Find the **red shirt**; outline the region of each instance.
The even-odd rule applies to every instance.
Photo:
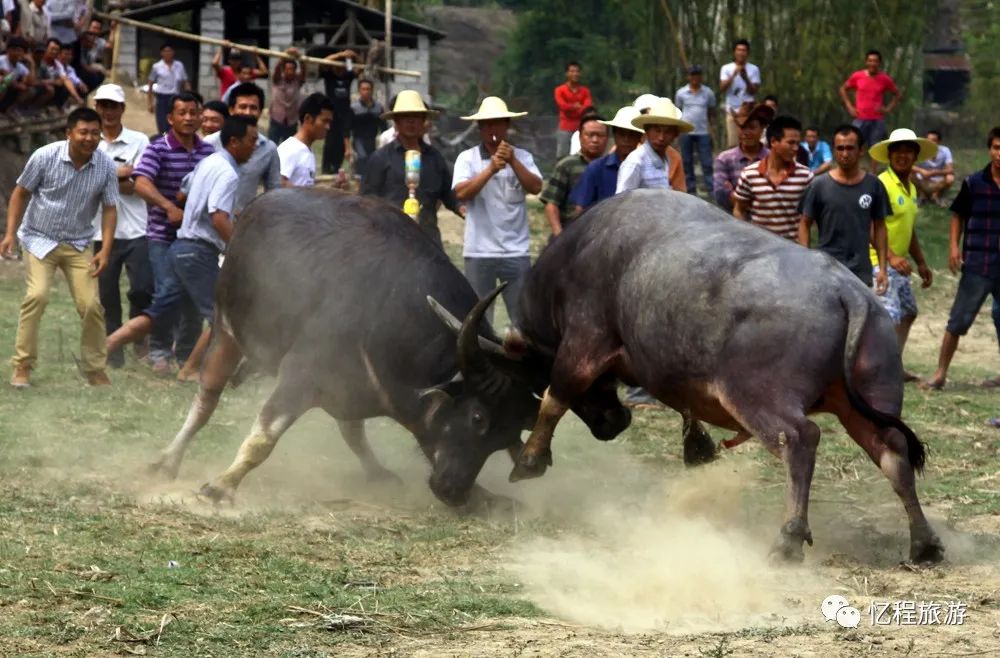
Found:
[[[579,129],[579,122],[584,108],[592,105],[591,93],[587,87],[578,84],[576,91],[571,90],[567,83],[563,83],[555,88],[554,93],[555,101],[559,110],[559,129],[563,131],[575,131]],[[580,103],[578,108],[573,107],[573,103]]]
[[[896,92],[897,88],[892,78],[882,71],[871,77],[866,70],[860,70],[853,73],[849,78],[846,84],[847,89],[856,89],[855,105],[857,112],[857,118],[863,120],[882,120],[885,116],[877,110],[883,105],[884,96],[885,92]]]
[[[238,81],[237,75],[234,72],[230,66],[223,66],[217,74],[220,81],[220,98],[225,95],[226,91],[234,84]]]

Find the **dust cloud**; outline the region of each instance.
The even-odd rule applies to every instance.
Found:
[[[780,511],[764,511],[762,519],[743,501],[743,494],[757,481],[755,468],[749,458],[737,456],[675,475],[657,473],[622,454],[614,455],[617,486],[588,501],[589,477],[576,478],[576,493],[564,491],[558,499],[577,502],[575,530],[550,538],[537,538],[521,543],[512,552],[512,571],[530,599],[547,612],[568,621],[626,632],[663,631],[670,633],[716,632],[755,626],[793,625],[817,620],[817,603],[837,586],[800,567],[769,563],[768,550],[780,524]]]

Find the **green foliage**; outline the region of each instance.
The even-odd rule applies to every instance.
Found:
[[[733,39],[746,36],[752,44],[751,60],[762,68],[763,82],[761,94],[776,94],[784,111],[828,127],[847,118],[838,96],[838,88],[851,72],[861,67],[865,50],[873,47],[883,51],[885,67],[907,95],[900,116],[907,121],[920,100],[921,49],[926,23],[937,3],[932,0],[905,2],[898,0],[656,0],[649,2],[581,0],[538,0],[520,16],[506,53],[498,65],[498,93],[514,97],[536,111],[552,111],[551,89],[563,80],[564,63],[571,58],[583,63],[585,83],[591,88],[599,107],[607,114],[645,91],[670,96],[685,83],[684,67],[697,63],[706,68],[706,82],[718,92],[718,69],[730,60]]]
[[[963,28],[963,39],[971,66],[971,81],[966,108],[979,135],[985,135],[993,126],[998,124],[995,102],[996,91],[1000,86],[1000,59],[998,55],[1000,40],[1000,3],[995,0],[963,0],[961,8],[961,16]]]

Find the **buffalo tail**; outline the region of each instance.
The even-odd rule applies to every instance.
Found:
[[[849,402],[864,416],[882,428],[892,427],[900,431],[906,439],[908,460],[917,472],[922,472],[926,459],[926,452],[923,444],[913,431],[898,417],[878,410],[871,406],[855,389],[852,382],[852,373],[869,314],[869,302],[856,293],[847,298],[841,298],[848,320],[847,338],[844,353],[844,373],[845,389]]]

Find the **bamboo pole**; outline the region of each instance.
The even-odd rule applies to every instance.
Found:
[[[284,52],[235,43],[228,40],[197,35],[116,15],[103,12],[94,12],[94,16],[104,19],[117,21],[120,23],[182,39],[215,45],[222,47],[238,49],[242,52],[248,52],[263,56],[287,59],[297,59],[301,62],[323,66],[346,67],[345,62],[327,60],[320,58],[302,55],[296,58]],[[386,67],[374,66],[374,70],[394,75],[399,75],[420,78],[422,74],[418,71],[398,69]],[[367,67],[363,64],[353,64],[354,68],[362,70]]]
[[[392,51],[393,53],[392,34],[392,12],[393,14],[392,0],[385,0],[384,23],[384,29],[385,59],[386,65],[391,67],[393,62]],[[392,81],[387,77],[385,82],[386,104],[388,104],[392,96]]]
[[[121,30],[121,24],[116,21],[112,32],[113,42],[112,53],[110,65],[111,69],[109,73],[111,82],[118,84],[120,76],[118,66],[120,50]]]

